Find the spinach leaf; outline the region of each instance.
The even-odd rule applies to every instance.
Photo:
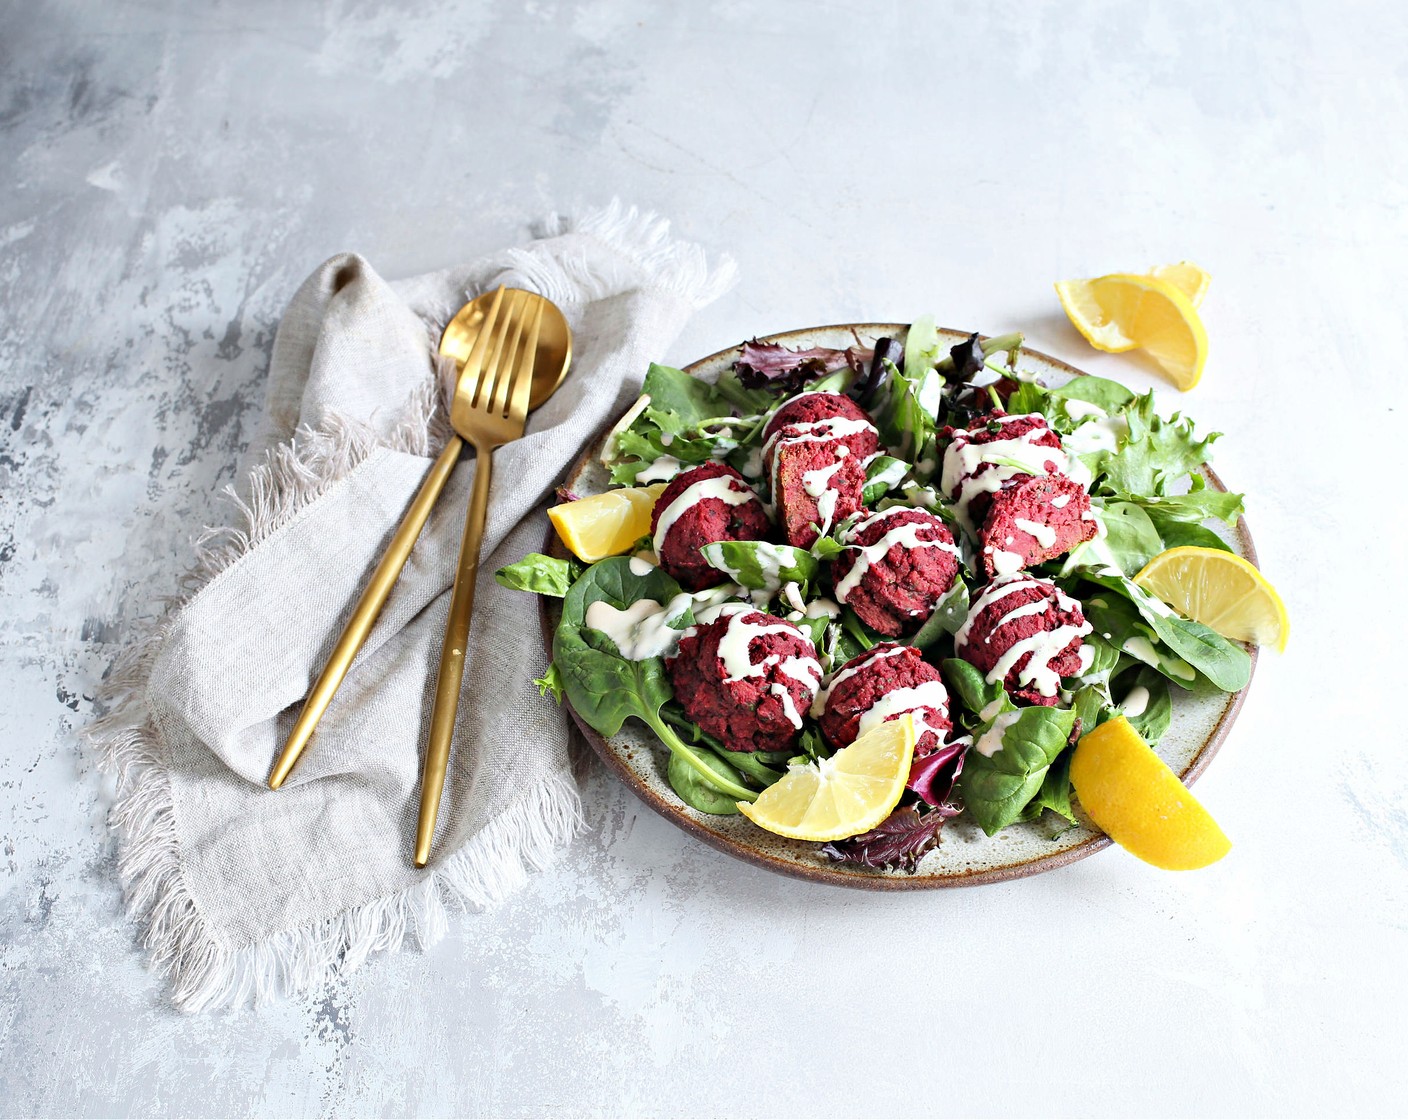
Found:
[[[809,726],[802,733],[799,743],[803,763],[828,758],[833,753],[817,729]]]
[[[968,752],[958,783],[966,809],[989,837],[1016,821],[1045,784],[1048,769],[1065,748],[1074,725],[1074,710],[1035,706],[1006,711],[987,723]]]
[[[881,454],[875,457],[866,468],[866,478],[862,492],[862,504],[872,508],[878,500],[900,483],[909,469],[909,465],[904,460]]]
[[[1014,706],[1006,694],[1002,682],[989,683],[977,668],[961,658],[948,658],[941,663],[941,671],[951,690],[965,709],[975,717],[975,722],[970,722],[967,726],[975,726],[991,721],[997,714],[1012,710]]]
[[[1145,507],[1148,515],[1161,537],[1164,549],[1185,546],[1213,548],[1231,552],[1232,548],[1218,533],[1200,524],[1169,517],[1157,507]]]
[[[1102,593],[1081,595],[1083,612],[1095,631],[1093,638],[1143,663],[1153,667],[1184,689],[1190,689],[1197,676],[1194,667],[1164,647],[1156,631],[1146,623],[1134,604],[1120,594]]]
[[[554,637],[553,662],[561,678],[563,691],[579,715],[601,735],[614,735],[628,718],[635,717],[655,731],[667,748],[715,791],[741,800],[754,800],[757,795],[733,778],[723,777],[701,752],[685,744],[661,716],[661,708],[673,695],[661,657],[633,661],[624,658],[608,636],[585,625],[586,610],[595,602],[604,601],[621,611],[642,598],[666,602],[680,594],[679,585],[658,567],[636,576],[626,557],[612,557],[590,566],[573,585],[564,600],[563,614]],[[692,613],[687,610],[671,622],[681,629],[692,623]]]
[[[537,553],[530,553],[515,563],[498,569],[494,574],[495,581],[508,589],[535,593],[560,598],[565,596],[572,584],[581,573],[583,567],[574,560],[560,559]]]
[[[1208,489],[1201,474],[1193,474],[1193,487],[1186,494],[1149,497],[1136,496],[1129,499],[1143,507],[1152,517],[1156,511],[1167,519],[1198,523],[1210,518],[1216,518],[1233,525],[1244,512],[1243,494]]]
[[[1149,516],[1141,506],[1131,502],[1107,501],[1100,512],[1107,534],[1104,544],[1115,564],[1124,572],[1137,573],[1156,555],[1163,550],[1163,541]]]
[[[722,792],[704,778],[698,770],[677,753],[671,753],[667,768],[667,778],[674,791],[686,804],[703,813],[714,815],[738,815],[737,798]],[[698,757],[719,781],[732,782],[736,776],[727,763],[710,753],[701,753]]]
[[[884,638],[864,623],[849,606],[844,606],[842,610],[841,619],[843,630],[859,647],[858,652],[872,648]]]
[[[1070,400],[1082,401],[1099,407],[1109,415],[1115,415],[1136,399],[1136,394],[1125,386],[1115,381],[1090,375],[1073,378],[1065,384],[1045,391],[1048,398],[1061,401]]]
[[[761,789],[765,789],[780,779],[783,775],[790,752],[733,752],[719,746],[715,751],[721,760],[748,778]],[[784,770],[775,769],[775,765],[782,765]]]
[[[1142,711],[1134,715],[1124,713],[1129,722],[1151,746],[1156,746],[1170,725],[1172,708],[1168,682],[1151,667],[1140,666],[1121,673],[1112,687],[1112,694],[1116,699],[1116,706],[1129,702],[1133,693],[1142,688],[1147,695]]]
[[[1083,644],[1090,647],[1093,651],[1092,664],[1081,677],[1085,680],[1103,680],[1108,678],[1108,674],[1114,670],[1120,659],[1120,650],[1098,634],[1088,634],[1083,640]]]
[[[955,580],[955,585],[936,605],[933,612],[917,632],[906,643],[922,651],[930,650],[943,636],[955,634],[966,620],[970,609],[969,592],[962,578]]]
[[[1132,603],[1148,626],[1167,647],[1224,692],[1236,692],[1250,680],[1251,661],[1244,649],[1200,623],[1184,618],[1126,578],[1120,575],[1085,572],[1084,577],[1122,595]],[[1126,651],[1137,657],[1139,653],[1126,647]]]
[[[730,541],[715,542],[702,546],[700,551],[705,561],[745,588],[773,593],[779,590],[785,582],[794,582],[805,585],[815,577],[819,569],[818,560],[809,552],[800,548],[761,541]]]
[[[1077,690],[1073,696],[1072,705],[1082,735],[1092,730],[1111,715],[1112,711],[1108,703],[1108,696],[1102,687],[1091,685]]]
[[[1022,820],[1035,820],[1046,810],[1052,811],[1073,825],[1078,823],[1071,805],[1072,786],[1069,775],[1074,751],[1067,748],[1047,770],[1040,790],[1023,811]]]

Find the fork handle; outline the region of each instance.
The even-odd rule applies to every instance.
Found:
[[[459,702],[484,529],[490,493],[492,446],[476,444],[476,472],[470,504],[468,509],[440,661],[428,741],[423,766],[420,806],[414,861],[416,867],[424,867],[428,862],[447,770],[450,749]]]
[[[457,434],[450,439],[429,471],[367,585],[322,672],[309,693],[302,711],[268,779],[270,789],[279,789],[293,769],[379,615],[461,453],[463,441]]]

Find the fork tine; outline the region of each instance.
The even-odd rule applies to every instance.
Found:
[[[538,342],[546,301],[539,299],[537,303],[520,360],[516,367],[508,413],[510,420],[521,424],[526,418],[530,401],[534,367],[536,363]]]
[[[503,349],[498,366],[493,395],[489,403],[489,412],[495,417],[503,416],[506,412],[508,395],[516,373],[518,348],[521,340],[524,316],[521,312],[524,303],[534,298],[527,293],[521,293],[517,311],[513,319],[508,341]]]
[[[472,400],[472,406],[477,410],[487,410],[496,379],[500,376],[505,338],[516,317],[515,309],[521,295],[516,291],[509,291],[502,316],[494,325],[494,336],[490,343],[489,354],[482,367]]]
[[[500,285],[488,310],[485,315],[465,362],[461,376],[468,375],[478,379],[482,371],[490,335],[495,325],[503,299],[505,288]]]

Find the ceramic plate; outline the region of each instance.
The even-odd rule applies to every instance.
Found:
[[[630,720],[615,737],[602,737],[572,711],[573,718],[605,763],[649,806],[697,838],[733,856],[783,874],[849,887],[901,890],[928,889],[996,882],[1048,871],[1095,853],[1111,841],[1088,825],[1069,828],[1049,814],[1037,821],[1016,824],[991,837],[962,815],[944,825],[939,846],[922,859],[915,874],[875,871],[832,863],[820,854],[820,845],[781,838],[761,830],[741,816],[722,817],[703,814],[683,804],[666,780],[667,752],[648,729]],[[1246,691],[1228,696],[1203,682],[1191,693],[1174,688],[1172,722],[1157,751],[1188,784],[1204,770],[1231,728]],[[789,347],[871,345],[878,336],[903,336],[905,324],[857,324],[820,327],[765,336]],[[598,459],[604,432],[586,452],[565,484],[584,497],[608,489],[608,473]],[[1057,360],[1024,348],[1023,365],[1048,385],[1059,385],[1082,373]],[[711,381],[737,360],[737,347],[694,362],[686,372]],[[1228,539],[1236,553],[1255,563],[1253,543],[1243,520]],[[543,635],[548,647],[559,615],[559,600],[544,598],[542,615]],[[550,529],[546,551],[559,557],[568,555]],[[1211,470],[1203,469],[1210,487],[1226,489]],[[966,332],[940,331],[955,344],[967,337]]]

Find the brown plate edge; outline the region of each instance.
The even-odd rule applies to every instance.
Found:
[[[646,786],[609,746],[605,738],[581,718],[565,698],[561,704],[601,760],[632,792],[653,810],[704,843],[728,855],[773,872],[808,881],[865,890],[927,890],[982,885],[1022,878],[1063,867],[1085,858],[1110,845],[1109,837],[1096,837],[1063,851],[994,869],[942,876],[890,875],[858,869],[847,871],[822,866],[810,867],[774,857],[706,828]],[[1250,688],[1258,660],[1258,648],[1250,647],[1251,669],[1247,685],[1233,696],[1211,735],[1180,778],[1189,786],[1203,773],[1228,736]],[[834,330],[864,331],[878,335],[906,330],[905,323],[857,323],[824,325],[759,336],[759,340],[786,343],[786,339]],[[552,654],[551,600],[540,596],[539,609],[540,633],[549,660]],[[1251,564],[1257,565],[1257,553],[1244,516],[1234,528]],[[615,420],[605,425],[573,467],[568,477],[575,477],[597,453],[596,447]],[[741,348],[736,344],[682,367],[687,373],[737,352]],[[1046,353],[1023,347],[1025,351],[1077,377],[1086,373]],[[543,552],[565,559],[567,552],[549,524]],[[1227,487],[1211,467],[1202,468],[1213,487],[1226,493]],[[939,327],[939,333],[964,337],[970,333]]]

